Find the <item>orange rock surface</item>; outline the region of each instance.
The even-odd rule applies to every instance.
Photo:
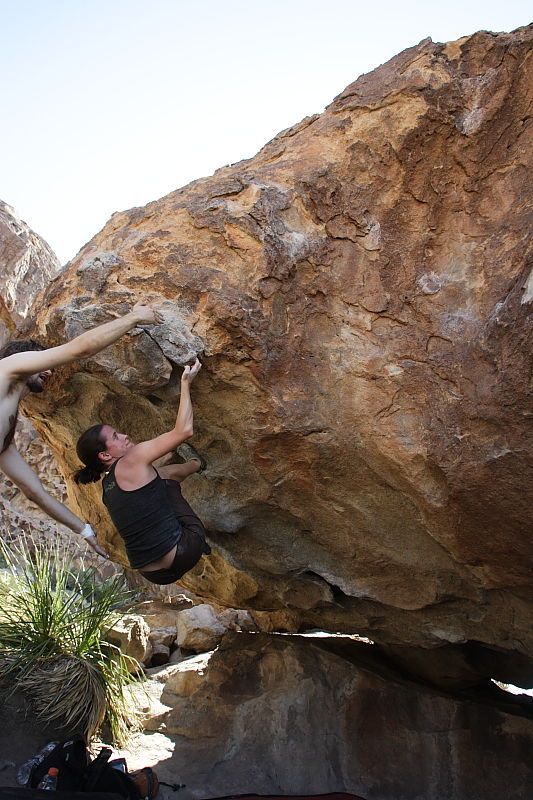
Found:
[[[73,444],[85,427],[104,420],[142,440],[171,427],[178,401],[180,366],[199,352],[205,365],[194,387],[196,445],[209,459],[208,473],[188,480],[184,491],[207,525],[215,552],[183,581],[193,592],[233,607],[296,612],[303,624],[361,633],[383,643],[428,647],[470,641],[533,655],[532,507],[531,404],[527,395],[533,286],[528,252],[531,144],[529,122],[531,26],[509,34],[480,33],[445,45],[426,40],[348,86],[323,113],[282,132],[251,159],[224,168],[141,208],[115,214],[51,285],[33,330],[51,343],[64,340],[126,309],[142,296],[158,300],[166,318],[162,325],[135,331],[82,367],[62,371],[48,397],[32,400],[31,414],[68,476],[78,466]],[[120,559],[122,550],[99,499],[99,487],[79,490],[69,483],[69,495]]]

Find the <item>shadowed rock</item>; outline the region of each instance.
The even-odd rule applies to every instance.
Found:
[[[510,715],[480,703],[455,699],[399,679],[391,673],[382,676],[301,639],[261,634],[228,634],[217,651],[160,670],[147,688],[152,699],[146,728],[164,735],[175,744],[173,754],[159,763],[158,770],[168,780],[187,783],[186,798],[237,795],[244,793],[302,795],[345,791],[376,800],[473,800],[492,800],[496,798],[526,798],[533,774],[526,754],[533,740],[533,720]]]

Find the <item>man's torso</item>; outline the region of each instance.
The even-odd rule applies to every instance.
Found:
[[[21,388],[20,383],[14,382],[12,378],[8,379],[5,375],[0,374],[0,454],[4,452],[9,446],[13,440],[15,432],[18,416],[18,406],[20,398]]]

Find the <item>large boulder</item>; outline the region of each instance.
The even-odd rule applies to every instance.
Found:
[[[156,766],[164,780],[187,784],[187,797],[215,797],[244,794],[303,795],[345,791],[376,800],[494,800],[498,798],[525,800],[533,780],[533,768],[526,754],[533,744],[533,719],[511,715],[478,702],[461,701],[388,674],[383,676],[305,641],[292,637],[228,633],[218,650],[163,669],[147,688],[149,697],[147,729],[157,735],[165,735],[173,752]]]
[[[531,509],[531,408],[527,393],[533,283],[528,255],[530,173],[527,104],[532,27],[505,34],[481,33],[443,45],[426,40],[348,86],[321,115],[310,117],[275,137],[254,158],[220,170],[143,207],[116,214],[53,283],[38,311],[35,329],[53,344],[127,310],[138,297],[159,298],[165,322],[137,329],[81,368],[65,370],[47,398],[32,398],[30,411],[69,476],[77,465],[73,444],[85,427],[104,420],[140,439],[157,435],[174,424],[181,364],[200,352],[205,365],[194,386],[196,442],[210,460],[207,474],[190,478],[183,490],[207,525],[214,552],[182,580],[196,594],[236,608],[294,613],[299,624],[360,633],[386,645],[428,647],[476,641],[512,659],[515,652],[533,659]],[[68,484],[83,513],[104,533],[114,558],[124,561],[124,552],[101,504],[98,487],[78,489]]]

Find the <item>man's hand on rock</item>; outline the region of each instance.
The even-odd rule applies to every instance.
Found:
[[[161,324],[164,320],[162,313],[156,308],[155,303],[148,304],[144,301],[139,301],[134,305],[131,313],[136,314],[138,324]]]
[[[97,553],[104,558],[109,559],[109,557],[105,550],[99,545],[96,536],[92,536],[85,539],[86,543]]]

